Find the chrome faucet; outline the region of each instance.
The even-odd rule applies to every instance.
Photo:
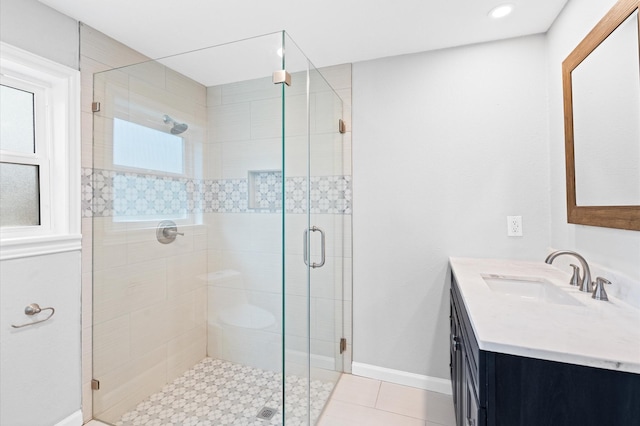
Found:
[[[590,269],[585,259],[579,254],[575,252],[567,250],[559,250],[552,253],[545,259],[545,263],[552,264],[553,260],[557,257],[561,255],[570,255],[576,257],[579,261],[583,270],[583,274],[581,279],[578,271],[578,279],[581,283],[579,289],[580,291],[585,292],[593,292],[593,284],[591,280],[591,274]]]

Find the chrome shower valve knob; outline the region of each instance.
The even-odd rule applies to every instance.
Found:
[[[176,223],[171,220],[165,220],[160,222],[156,230],[156,236],[158,241],[163,244],[168,244],[174,241],[178,235],[184,236],[184,232],[178,232]]]

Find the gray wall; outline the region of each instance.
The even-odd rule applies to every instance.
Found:
[[[54,425],[72,416],[79,422],[81,369],[80,360],[80,251],[62,253],[1,261],[0,266],[0,341],[0,424],[10,426]],[[28,323],[32,320],[23,314],[24,306],[36,302],[42,307],[55,307],[55,314],[46,323],[19,329],[10,328],[10,324]],[[44,318],[49,312],[45,311],[38,318]]]
[[[448,256],[461,256],[533,259],[544,259],[550,228],[549,216],[545,38],[541,35],[504,41],[357,63],[353,66],[354,294],[354,361],[439,378],[448,378],[448,288]],[[523,215],[524,237],[506,237],[506,215]]]
[[[0,290],[1,315],[0,398],[0,423],[8,425],[51,425],[61,422],[80,422],[81,389],[80,382],[81,363],[80,358],[80,252],[71,252],[1,261],[0,268],[2,286]],[[78,70],[78,26],[76,21],[49,8],[34,0],[0,0],[0,37],[2,41]],[[53,306],[57,311],[50,321],[41,325],[16,330],[9,327],[11,323],[29,321],[23,313],[24,306],[33,302],[40,303],[42,307]]]
[[[561,63],[582,39],[616,2],[616,0],[571,0],[554,24],[547,37],[548,51],[549,101],[549,141],[550,151],[552,236],[551,245],[556,248],[577,250],[586,257],[590,263],[596,263],[603,268],[615,271],[623,275],[637,286],[640,286],[640,232],[569,224],[566,219],[563,107],[561,72]]]
[[[78,69],[79,45],[78,22],[71,18],[35,0],[0,0],[0,40],[72,68]]]

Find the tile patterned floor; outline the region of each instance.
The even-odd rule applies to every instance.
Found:
[[[282,411],[281,374],[223,361],[206,358],[173,382],[164,386],[162,390],[143,401],[133,410],[123,415],[115,426],[136,426],[140,425],[153,426],[211,426],[226,425],[251,426],[282,425]],[[308,420],[306,410],[307,380],[296,376],[286,376],[285,387],[287,406],[285,414],[287,425],[306,425]],[[312,380],[310,387],[312,424],[317,420],[334,387],[334,383]],[[274,408],[276,413],[271,420],[263,420],[256,417],[258,413],[264,407]]]
[[[206,359],[179,379],[180,383],[167,385],[161,392],[143,402],[133,411],[124,416],[119,425],[196,425],[200,426],[229,424],[236,425],[282,425],[282,406],[279,393],[280,375],[218,360]],[[317,424],[319,426],[455,426],[452,396],[348,374],[343,374],[331,395],[333,384],[313,380],[311,386],[312,411],[316,419],[329,395],[329,401]],[[208,393],[198,389],[198,394],[207,395],[210,401],[225,395],[231,396],[236,403],[223,403],[226,408],[224,413],[204,412],[201,407],[193,409],[194,405],[182,401],[189,398],[196,399],[186,388],[194,388],[204,380],[205,384],[212,384],[217,388]],[[287,385],[289,400],[293,405],[305,398],[305,381],[291,379]],[[270,422],[256,419],[257,412],[263,405],[272,406],[279,409],[278,416]],[[295,409],[287,418],[287,424],[306,425],[306,418],[295,418]],[[218,379],[207,379],[200,374],[212,370]],[[177,392],[185,398],[173,398],[172,403],[168,403],[175,390],[185,388]],[[86,426],[107,426],[94,419]],[[158,402],[163,400],[165,409],[157,408]],[[183,408],[177,409],[173,407],[174,403]],[[162,411],[167,418],[160,418]],[[172,415],[168,416],[170,410],[174,410]]]

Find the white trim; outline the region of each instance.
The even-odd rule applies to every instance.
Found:
[[[83,423],[83,418],[81,410],[78,410],[69,416],[54,425],[55,426],[81,426]]]
[[[76,235],[54,236],[26,238],[19,238],[11,240],[3,240],[0,252],[0,261],[12,259],[59,253],[72,251],[81,250],[81,235],[77,234]]]
[[[448,395],[452,395],[451,380],[433,377],[397,370],[356,362],[352,362],[352,374],[393,383],[441,393]]]
[[[48,154],[49,162],[48,173],[50,197],[49,204],[50,224],[48,228],[29,227],[3,228],[0,232],[0,259],[5,259],[74,250],[78,249],[81,229],[80,138],[80,75],[79,71],[41,57],[0,41],[2,73],[11,78],[42,85],[47,90],[46,135],[49,139]]]

